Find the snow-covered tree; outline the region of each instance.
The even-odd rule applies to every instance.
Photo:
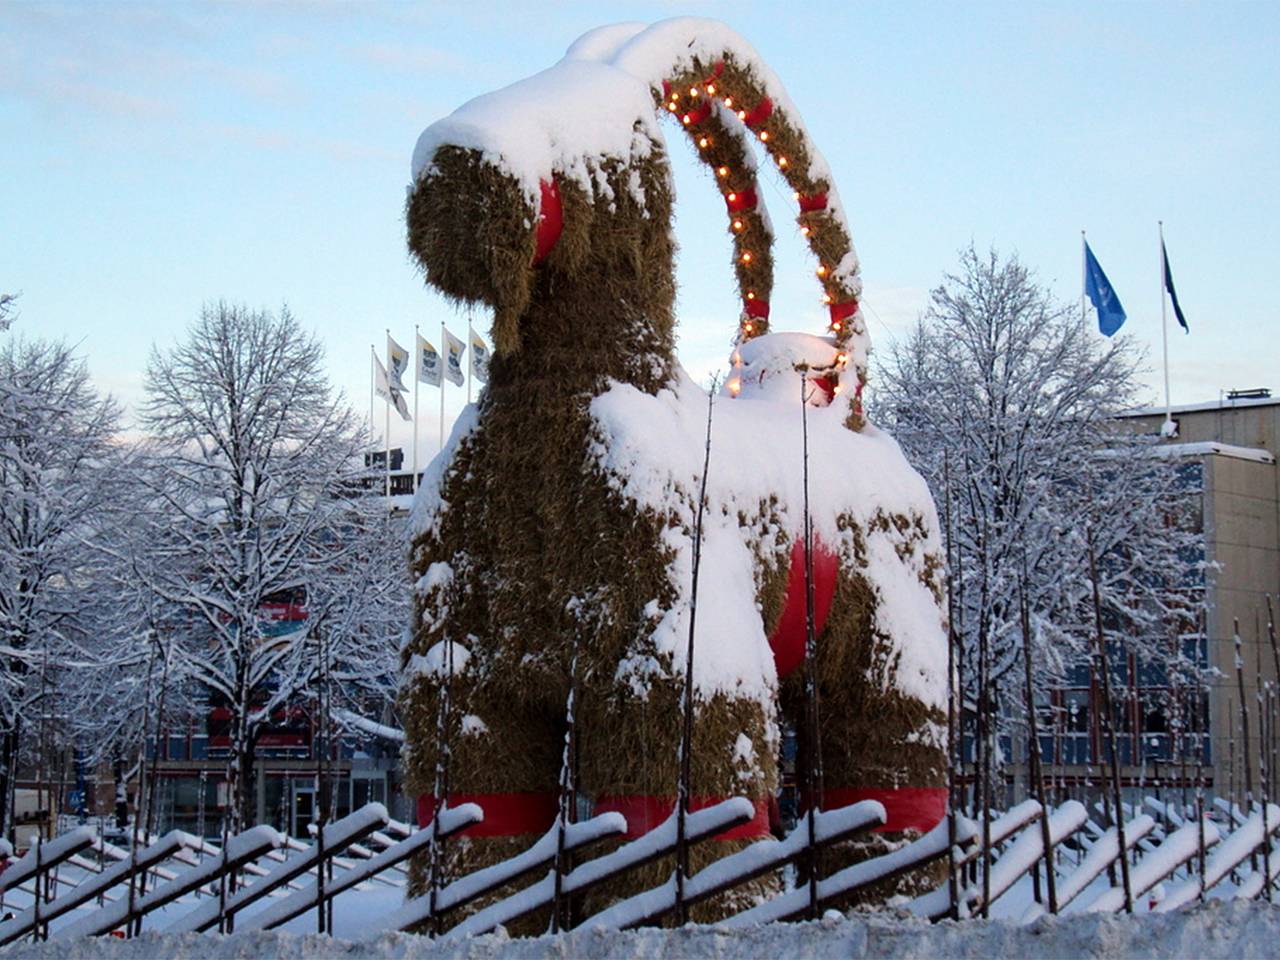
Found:
[[[361,631],[344,628],[333,634],[343,606],[336,594],[364,588],[353,579],[372,538],[385,537],[385,504],[362,485],[365,438],[360,420],[324,377],[322,345],[284,309],[277,315],[220,303],[206,307],[183,341],[169,350],[154,349],[148,366],[142,422],[158,448],[141,475],[157,507],[146,513],[154,560],[140,573],[165,611],[166,630],[178,646],[183,667],[229,715],[233,828],[250,819],[254,744],[275,711],[304,694],[318,673],[321,653],[337,659]],[[297,618],[300,605],[309,609],[307,620]]]
[[[55,693],[64,673],[94,659],[88,648],[97,632],[94,611],[102,596],[101,540],[110,524],[109,508],[121,489],[122,450],[115,441],[119,408],[111,399],[97,395],[89,382],[85,363],[66,344],[13,337],[0,346],[0,823],[8,827],[8,798],[23,746],[37,740],[36,716],[64,716],[65,710],[54,711]]]
[[[1185,498],[1175,463],[1154,455],[1154,441],[1120,429],[1114,416],[1139,400],[1139,353],[1127,338],[1103,339],[1083,322],[1076,307],[1057,302],[1018,259],[969,249],[961,251],[959,269],[932,292],[931,305],[907,337],[890,346],[875,376],[875,418],[889,428],[930,483],[947,527],[955,629],[962,642],[966,703],[977,706],[980,675],[985,668],[990,698],[986,712],[1008,719],[1022,714],[1020,588],[1027,585],[1037,681],[1048,686],[1087,654],[1095,636],[1089,564],[1090,548],[1097,557],[1104,614],[1112,639],[1125,641],[1129,649],[1182,670],[1179,645],[1170,642],[1178,618],[1194,617],[1199,597],[1186,591],[1188,563],[1197,555],[1198,535],[1173,522]]]

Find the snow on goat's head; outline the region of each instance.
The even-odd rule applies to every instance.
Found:
[[[431,283],[453,300],[493,307],[496,353],[514,353],[523,345],[519,322],[537,293],[538,271],[555,273],[561,282],[586,282],[605,289],[611,281],[633,285],[643,275],[672,271],[667,241],[654,248],[653,232],[670,233],[670,176],[650,89],[641,79],[606,64],[567,58],[551,68],[505,88],[473,99],[424,131],[415,147],[407,214],[410,249]]]

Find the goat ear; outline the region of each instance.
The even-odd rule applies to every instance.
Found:
[[[495,347],[502,352],[516,352],[520,347],[516,320],[528,306],[532,286],[535,245],[535,213],[518,181],[486,161],[478,151],[447,145],[438,149],[429,168],[420,176],[409,197],[406,214],[409,250],[424,271],[426,280],[451,299],[465,304],[482,303],[491,307],[495,314]]]
[[[571,275],[578,273],[585,264],[591,249],[592,227],[595,209],[591,200],[577,183],[562,180],[557,182],[557,191],[559,196],[561,225],[558,238],[538,267],[557,272]]]

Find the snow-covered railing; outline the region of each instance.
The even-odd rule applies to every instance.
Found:
[[[95,831],[88,827],[80,827],[54,839],[33,845],[22,858],[12,863],[0,873],[0,894],[30,879],[46,872],[91,846],[97,838]]]
[[[483,812],[478,805],[469,803],[441,811],[438,831],[429,824],[371,859],[346,871],[325,884],[322,897],[316,882],[312,882],[264,910],[248,918],[240,927],[241,931],[272,929],[309,910],[321,906],[340,893],[396,865],[430,844],[432,838],[445,839],[483,819]]]
[[[239,911],[314,868],[323,868],[319,850],[336,852],[368,835],[377,828],[386,824],[389,818],[385,807],[378,803],[370,803],[345,817],[324,827],[323,844],[311,845],[297,857],[285,860],[255,883],[241,888],[223,902],[213,898],[195,910],[189,912],[167,927],[165,932],[202,932],[216,926],[224,918],[231,919]]]
[[[197,840],[189,834],[174,830],[132,857],[115,863],[51,902],[40,904],[38,920],[36,903],[0,924],[0,945],[4,945],[36,930],[37,925],[51,922],[117,885],[129,882],[136,873],[150,869],[170,857],[180,849],[194,845]]]
[[[484,819],[479,805],[465,804],[441,812],[439,830],[414,828],[389,820],[383,805],[373,803],[324,828],[323,844],[309,844],[258,826],[230,839],[226,851],[188,834],[174,830],[132,854],[98,840],[90,829],[75,830],[16,861],[1,875],[18,911],[0,925],[0,946],[31,936],[62,940],[116,930],[137,933],[146,914],[167,906],[165,932],[200,932],[215,929],[268,930],[329,904],[342,893],[380,880],[404,890],[404,863],[430,845]],[[1111,913],[1173,881],[1172,891],[1152,895],[1151,909],[1166,913],[1201,897],[1232,873],[1241,878],[1229,894],[1239,899],[1263,897],[1280,875],[1280,853],[1269,846],[1280,832],[1280,806],[1256,807],[1247,816],[1230,804],[1210,804],[1215,814],[1201,821],[1150,799],[1121,807],[1128,861],[1128,893],[1114,881],[1079,913]],[[953,847],[947,821],[890,853],[862,861],[767,899],[720,923],[730,929],[799,918],[861,890],[948,856],[962,882],[956,900],[960,916],[969,917],[993,903],[1045,861],[1040,805],[1026,800],[991,821],[988,832],[990,875],[982,877],[982,826],[962,815],[955,818]],[[450,941],[481,933],[551,906],[556,899],[558,825],[517,856],[454,880],[431,895],[413,897],[389,914],[361,918],[366,937],[419,927],[441,928],[441,920],[530,875],[552,868],[540,879],[466,917],[442,934]],[[1090,823],[1084,807],[1075,801],[1048,810],[1048,835],[1055,850],[1070,842],[1087,851],[1054,870],[1057,912],[1068,909],[1120,858],[1118,831]],[[685,879],[683,903],[691,906],[796,862],[810,850],[806,823],[781,840],[760,840],[714,861]],[[559,875],[560,896],[577,896],[676,850],[675,816],[647,833]],[[658,922],[678,908],[674,878],[659,886],[621,900],[582,920],[579,929],[619,929]],[[816,815],[816,846],[843,841],[885,820],[881,804],[866,801]],[[689,814],[686,831],[690,843],[707,839],[752,819],[756,807],[743,797]],[[610,813],[567,826],[563,849],[573,851],[627,831],[622,814]],[[906,905],[916,915],[936,919],[951,915],[951,894],[946,883]],[[1050,911],[1039,901],[1022,910],[1019,920],[1027,924]],[[153,889],[129,888],[143,874],[159,878]],[[53,869],[74,862],[81,864],[57,880]],[[240,875],[249,882],[237,889],[230,881]],[[98,864],[80,854],[97,849]]]
[[[283,845],[283,837],[271,827],[260,824],[230,839],[227,844],[225,855],[188,869],[174,879],[157,887],[138,898],[131,912],[128,898],[123,898],[54,932],[53,939],[62,940],[82,936],[98,935],[135,920],[256,859],[269,850]]]
[[[886,881],[947,854],[949,826],[945,820],[923,836],[899,849],[888,854],[849,866],[820,881],[817,886],[817,901],[820,906],[838,897],[844,896],[866,885]],[[734,916],[723,922],[726,926],[741,927],[767,922],[793,919],[804,915],[809,906],[809,890],[805,887],[786,892]],[[979,825],[959,815],[956,819],[956,842],[964,847],[979,835]],[[954,860],[959,850],[952,850]]]
[[[693,905],[799,859],[809,851],[808,823],[801,821],[783,841],[770,839],[760,841],[709,865],[685,881],[684,904]],[[586,928],[624,929],[653,922],[677,908],[678,900],[675,875],[664,885],[620,901],[590,918],[581,925]],[[870,827],[883,824],[887,819],[883,804],[868,799],[837,810],[816,812],[814,819],[815,846],[820,848],[846,839]],[[807,887],[804,906],[800,909],[808,909]]]
[[[1118,830],[1112,827],[1096,840],[1075,870],[1058,880],[1056,887],[1057,908],[1061,911],[1078,897],[1103,871],[1116,862],[1119,856]],[[1149,815],[1140,815],[1124,825],[1126,851],[1130,850],[1156,826],[1153,820]],[[1048,911],[1043,903],[1032,903],[1020,918],[1022,923],[1031,923]]]
[[[1246,819],[1238,829],[1225,839],[1206,863],[1203,875],[1191,878],[1172,890],[1155,908],[1155,912],[1166,912],[1190,902],[1222,880],[1227,874],[1248,858],[1262,843],[1267,842],[1280,828],[1280,807],[1270,804],[1266,810],[1266,830],[1264,834],[1263,814],[1261,810]],[[1190,825],[1177,832],[1190,831],[1191,841],[1183,844],[1193,846],[1187,857],[1194,855],[1196,826]],[[1259,893],[1265,884],[1259,881]]]
[[[642,836],[623,845],[606,855],[582,864],[561,878],[560,891],[565,896],[583,893],[628,871],[675,852],[677,842],[677,817],[674,811],[662,824]],[[453,939],[485,933],[552,903],[555,897],[555,875],[553,871],[537,883],[468,917],[448,932],[447,936]],[[709,807],[689,813],[685,821],[685,841],[695,843],[751,821],[755,814],[755,805],[744,797],[734,797]]]

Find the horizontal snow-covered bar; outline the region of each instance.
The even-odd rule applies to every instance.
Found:
[[[847,867],[818,882],[817,899],[820,904],[872,883],[888,878],[946,855],[949,843],[949,826],[945,818],[924,836],[888,854]],[[809,906],[809,889],[804,886],[778,896],[723,921],[722,925],[735,928],[749,927],[757,924],[791,919],[803,915]],[[972,841],[979,833],[978,824],[964,817],[956,816],[956,843],[963,844]]]
[[[1194,900],[1202,890],[1209,890],[1280,829],[1280,806],[1268,805],[1266,812],[1267,830],[1264,836],[1262,810],[1245,819],[1242,825],[1222,841],[1215,853],[1206,860],[1204,877],[1192,877],[1176,887],[1154,908],[1153,912],[1168,912]],[[1174,834],[1160,849],[1162,853],[1174,838],[1187,831],[1193,846],[1190,852],[1182,856],[1186,843],[1168,854],[1166,859],[1171,860],[1176,856],[1182,857],[1160,875],[1165,876],[1176,866],[1196,852],[1196,829],[1194,825],[1188,825]]]
[[[1097,876],[1118,858],[1119,848],[1117,829],[1113,826],[1098,838],[1075,870],[1057,882],[1056,895],[1058,910],[1061,911],[1083,892]],[[1141,814],[1124,825],[1126,850],[1130,850],[1154,829],[1156,823],[1149,815]],[[1045,904],[1032,902],[1020,918],[1021,923],[1030,923],[1047,913]]]
[[[990,824],[990,842],[993,848],[1019,830],[1036,821],[1041,816],[1041,808],[1037,801],[1029,799],[1017,804]],[[950,896],[950,878],[936,890],[923,894],[906,904],[906,909],[919,916],[937,919],[947,914],[950,909]],[[981,855],[981,849],[978,845],[965,853],[955,857],[955,864],[960,865],[967,864]],[[982,825],[975,822],[977,832],[973,837],[980,843],[982,839]]]
[[[132,917],[142,916],[217,878],[225,870],[233,870],[271,850],[280,847],[285,841],[281,834],[269,826],[260,825],[240,833],[227,843],[225,863],[221,856],[189,869],[178,875],[175,879],[153,889],[136,900]],[[55,932],[52,938],[59,940],[102,934],[119,926],[130,918],[128,898],[122,898],[109,906],[94,912]]]
[[[483,820],[483,811],[475,803],[467,803],[440,811],[438,834],[431,823],[398,843],[325,883],[324,896],[326,900],[396,865],[430,844],[433,836],[444,839],[470,826]],[[316,880],[311,882],[268,908],[247,918],[237,926],[239,931],[266,930],[272,929],[317,906],[318,886]]]
[[[554,861],[558,845],[558,826],[554,826],[532,846],[521,854],[462,877],[437,892],[435,914],[439,915],[459,907],[509,882],[523,874]],[[620,813],[609,812],[583,822],[566,825],[565,850],[569,851],[607,837],[626,833],[626,820]],[[376,936],[384,932],[404,930],[427,920],[432,916],[429,893],[406,902],[398,911],[375,924],[368,936]]]
[[[97,838],[96,832],[91,827],[79,827],[61,836],[40,844],[38,849],[34,843],[23,857],[8,866],[0,875],[0,893],[17,886],[35,875],[38,869],[42,872],[59,864],[92,845]]]
[[[196,909],[188,912],[165,928],[165,932],[203,932],[217,924],[222,913],[230,916],[315,867],[319,858],[319,846],[315,844],[309,846],[298,856],[280,863],[257,882],[239,889],[225,901],[225,909],[218,899],[211,899]],[[324,827],[324,850],[330,852],[335,852],[360,839],[388,822],[389,816],[385,806],[379,803],[371,803]]]
[[[42,924],[56,919],[116,885],[127,882],[132,875],[141,870],[149,870],[181,849],[193,846],[199,841],[191,834],[175,830],[165,835],[150,846],[138,852],[136,862],[131,858],[119,862],[86,880],[50,903],[41,904],[40,920]],[[34,904],[0,925],[0,945],[7,944],[34,930],[36,923]]]
[[[581,865],[561,879],[561,895],[568,895],[588,888],[674,851],[677,838],[677,814],[673,811],[666,821],[646,834],[619,847],[611,853]],[[555,877],[553,871],[533,885],[472,915],[448,932],[447,937],[454,940],[483,933],[551,903],[554,899]],[[756,811],[753,803],[745,798],[734,797],[707,808],[689,813],[686,818],[686,841],[695,843],[753,819]]]
[[[684,890],[685,904],[693,904],[798,858],[808,849],[808,824],[802,819],[784,840],[762,840],[711,864],[687,879]],[[650,922],[676,908],[678,898],[674,876],[664,885],[623,900],[584,921],[581,928],[624,929]],[[833,811],[820,811],[815,814],[815,839],[818,846],[840,841],[866,828],[883,824],[887,818],[883,805],[876,801],[866,800]]]

